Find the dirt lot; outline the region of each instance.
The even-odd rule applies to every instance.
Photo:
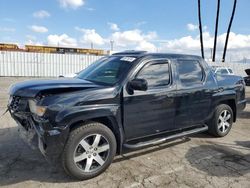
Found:
[[[243,187],[250,188],[250,182],[250,89],[249,87],[247,97],[248,101],[247,108],[241,113],[237,122],[229,135],[224,138],[213,138],[205,134],[201,134],[184,139],[181,139],[158,146],[149,148],[135,152],[129,153],[122,157],[117,157],[108,170],[103,174],[96,178],[87,181],[79,182],[73,180],[69,178],[61,171],[48,164],[39,152],[31,149],[19,138],[15,122],[10,118],[9,113],[1,117],[0,136],[0,186],[7,187],[89,187],[192,187]],[[6,78],[0,78],[0,114],[4,112],[8,97],[7,95],[9,86],[24,79]]]

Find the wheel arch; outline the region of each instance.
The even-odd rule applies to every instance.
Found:
[[[102,124],[106,126],[112,131],[115,136],[117,143],[117,153],[120,154],[122,153],[122,147],[124,135],[123,130],[117,121],[115,117],[111,116],[101,116],[97,117],[94,117],[85,119],[81,119],[71,123],[68,127],[69,127],[69,132],[71,132],[73,130],[90,122],[97,122]]]
[[[218,105],[222,104],[226,104],[226,105],[230,106],[231,110],[232,108],[233,114],[233,122],[236,122],[237,116],[237,111],[235,99],[226,99],[228,100],[224,100],[220,101]]]

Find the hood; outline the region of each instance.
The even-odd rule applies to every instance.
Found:
[[[246,69],[245,71],[248,76],[250,76],[250,69]]]
[[[59,78],[61,79],[41,80],[34,80],[22,82],[16,84],[11,87],[9,93],[11,95],[25,97],[35,97],[39,94],[52,94],[68,92],[81,90],[85,90],[86,89],[100,87],[100,86],[88,81],[76,78],[67,79]]]

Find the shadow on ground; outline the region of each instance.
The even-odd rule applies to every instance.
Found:
[[[238,151],[239,147],[242,149],[242,147],[246,147],[245,149],[249,152],[250,145],[250,141],[245,141],[243,142],[239,141],[234,145],[229,145],[221,143],[219,144],[214,142],[210,144],[197,146],[197,147],[190,148],[185,157],[189,162],[191,166],[201,171],[206,172],[209,176],[226,177],[239,177],[244,175],[250,172],[250,154],[245,154]],[[199,153],[199,155],[196,154]]]
[[[242,146],[246,148],[249,148],[250,150],[250,141],[236,141],[235,143],[240,146]]]
[[[237,117],[238,115],[238,118],[245,119],[250,119],[250,111],[243,111],[239,113],[238,113]]]
[[[250,104],[250,97],[247,97],[246,100],[247,100],[247,104]]]

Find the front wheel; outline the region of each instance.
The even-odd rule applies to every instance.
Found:
[[[100,123],[93,122],[93,123],[86,124],[72,131],[66,144],[63,152],[62,157],[63,166],[67,174],[75,178],[80,180],[84,180],[92,178],[100,174],[106,170],[111,163],[116,153],[116,141],[115,137],[113,133],[109,128],[104,125]]]
[[[220,104],[222,105],[217,106],[215,110],[215,112],[210,122],[209,123],[209,133],[217,137],[223,137],[227,135],[230,131],[232,127],[233,121],[233,112],[230,106],[229,106],[225,104]]]

